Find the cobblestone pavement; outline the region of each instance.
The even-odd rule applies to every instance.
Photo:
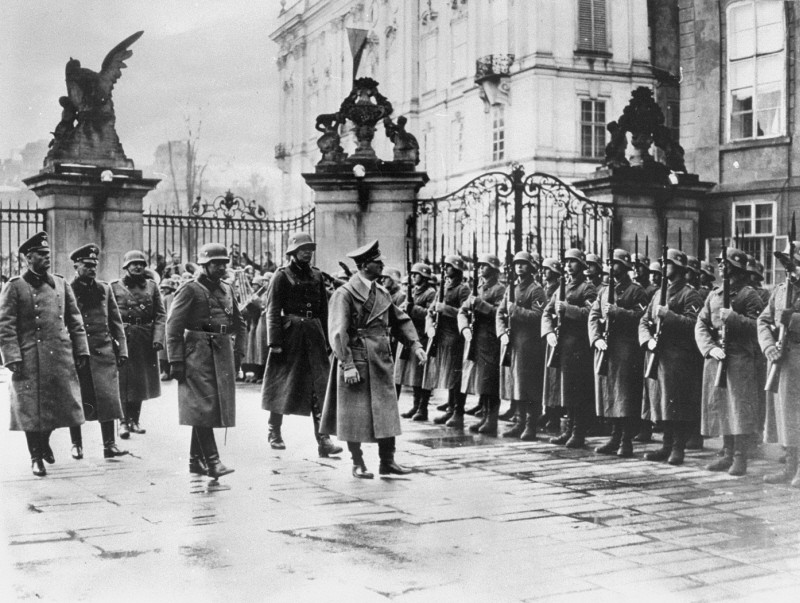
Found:
[[[317,459],[310,418],[286,417],[284,429],[287,451],[271,451],[266,442],[266,421],[257,386],[241,386],[237,428],[217,434],[223,460],[237,471],[217,482],[187,474],[188,427],[177,427],[176,385],[169,383],[161,400],[146,402],[141,419],[148,432],[121,443],[133,456],[104,461],[97,423],[84,426],[85,460],[70,459],[68,430],[60,430],[51,438],[57,459],[45,479],[30,476],[23,434],[6,432],[0,443],[6,469],[0,481],[2,505],[4,600],[87,601],[393,601],[407,603],[422,601],[714,601],[743,600],[798,601],[800,580],[800,491],[761,483],[762,475],[776,464],[755,460],[745,478],[709,473],[701,468],[715,452],[690,452],[683,467],[596,455],[588,449],[572,451],[541,442],[523,443],[470,435],[404,420],[405,435],[398,439],[398,460],[416,469],[410,477],[358,481],[350,476],[348,457]],[[377,446],[365,445],[368,468],[377,470]]]

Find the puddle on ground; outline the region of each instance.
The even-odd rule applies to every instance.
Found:
[[[456,435],[452,436],[444,436],[429,438],[409,440],[431,448],[454,448],[476,446],[495,445],[496,441],[492,438],[488,438],[478,435]]]

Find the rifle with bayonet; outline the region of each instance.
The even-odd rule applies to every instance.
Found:
[[[412,274],[411,275],[412,267],[412,260],[409,245],[407,242],[406,247],[407,279],[406,300],[406,311],[410,312],[414,304]],[[411,348],[404,345],[399,356],[401,360],[408,360],[411,355]]]
[[[612,319],[607,313],[604,318],[604,324],[603,339],[606,345],[606,350],[596,350],[595,359],[595,371],[598,376],[607,376],[608,372],[608,350],[609,340],[612,324]],[[613,262],[614,258],[613,253],[613,244],[610,243],[613,241],[613,226],[612,224],[609,236],[608,255],[609,276],[607,290],[607,303],[612,305],[615,304],[615,286]]]
[[[475,326],[476,318],[475,305],[478,295],[478,291],[479,271],[477,249],[477,233],[473,232],[473,267],[472,290],[472,300],[470,310],[470,323],[469,328],[472,334],[466,356],[468,360],[475,361],[476,357]]]
[[[559,343],[562,319],[556,307],[554,318],[555,322],[555,333],[557,341],[556,346],[548,347],[548,355],[546,359],[546,366],[549,368],[556,368],[560,366],[560,347]],[[566,251],[564,233],[564,222],[562,221],[560,225],[560,248],[561,256],[562,274],[559,280],[559,288],[557,301],[565,301],[566,293],[566,283],[565,279],[566,263]]]
[[[659,350],[660,342],[663,326],[663,321],[658,317],[656,324],[656,330],[654,335],[655,347],[652,351],[648,350],[646,357],[646,367],[645,376],[650,379],[657,380],[658,376]],[[663,274],[661,284],[659,295],[659,306],[666,306],[667,302],[667,289],[669,281],[666,275],[667,269],[667,232],[665,226],[661,261]]]
[[[511,339],[512,335],[511,318],[511,313],[509,309],[509,304],[515,304],[515,284],[516,278],[513,261],[513,257],[511,254],[511,240],[510,236],[507,242],[506,259],[506,264],[508,288],[508,294],[506,298],[507,333],[508,337],[508,342],[506,346],[502,360],[501,366],[507,367],[511,367]]]
[[[783,360],[788,350],[788,329],[784,323],[779,324],[778,340],[775,345],[780,355],[777,361],[770,363],[764,390],[768,392],[777,393]],[[794,276],[794,256],[796,251],[794,243],[796,239],[796,231],[795,214],[793,213],[792,218],[792,222],[789,234],[789,253],[788,264],[786,267],[787,275],[786,282],[785,301],[784,308],[788,310],[793,308],[794,300],[794,289],[796,284]]]
[[[723,216],[721,237],[722,249],[721,255],[723,283],[723,309],[730,309],[730,277],[727,256],[727,250],[725,238],[725,222]],[[718,365],[714,383],[715,387],[725,389],[727,385],[727,359],[718,360]],[[719,331],[719,344],[724,353],[727,353],[725,321],[722,321]]]
[[[429,358],[435,357],[438,352],[438,345],[441,316],[438,311],[433,311],[433,335],[429,338],[427,346],[426,353]],[[439,304],[445,304],[446,274],[444,248],[442,248],[441,270],[442,270],[437,302]]]

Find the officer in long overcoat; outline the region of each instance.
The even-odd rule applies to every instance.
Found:
[[[111,287],[118,304],[125,329],[130,360],[120,367],[120,396],[125,417],[120,421],[119,433],[121,438],[128,439],[131,433],[144,434],[145,430],[140,425],[142,401],[161,396],[160,375],[157,352],[163,349],[166,312],[157,284],[146,277],[147,258],[142,251],[130,250],[123,257],[123,268],[125,276],[111,281]]]
[[[643,352],[638,341],[638,324],[649,301],[645,291],[639,283],[633,281],[630,276],[633,266],[630,254],[622,249],[614,249],[611,269],[614,285],[615,302],[610,304],[608,286],[603,289],[591,307],[588,320],[589,338],[596,355],[604,353],[607,361],[607,372],[602,376],[595,371],[594,379],[597,416],[606,418],[612,425],[612,433],[608,442],[594,450],[601,454],[615,454],[621,457],[631,457],[633,453],[633,438],[638,432],[640,420],[643,385]]]
[[[21,245],[17,253],[27,259],[28,269],[23,275],[13,277],[3,288],[0,298],[0,349],[4,365],[12,372],[10,391],[11,431],[25,431],[34,476],[46,476],[43,460],[53,464],[55,460],[49,441],[50,433],[57,428],[78,426],[84,422],[76,364],[80,369],[89,363],[89,349],[83,323],[72,289],[62,275],[50,274],[50,250],[46,232],[39,232]]]
[[[500,343],[497,337],[496,324],[496,313],[505,292],[505,286],[499,282],[500,262],[496,255],[490,254],[482,254],[477,259],[480,280],[477,297],[470,295],[459,310],[458,317],[458,326],[465,341],[464,366],[462,377],[462,394],[477,394],[483,411],[482,420],[471,425],[468,430],[490,436],[497,436],[497,424],[500,405]],[[471,348],[473,358],[469,358]]]
[[[696,360],[698,353],[694,337],[694,328],[702,303],[699,292],[687,283],[684,276],[687,269],[687,258],[685,253],[676,249],[668,249],[664,278],[668,279],[667,304],[661,307],[658,294],[653,297],[639,324],[639,343],[651,353],[655,351],[658,357],[657,379],[659,386],[657,399],[652,395],[648,398],[649,408],[642,411],[654,421],[662,421],[664,428],[662,448],[645,454],[645,460],[666,461],[673,465],[683,464],[686,441],[691,433],[693,423],[700,419],[701,372]]]
[[[427,389],[444,389],[448,391],[447,409],[444,414],[434,419],[435,423],[458,429],[463,428],[466,394],[461,393],[461,387],[464,341],[460,334],[457,321],[458,311],[470,294],[470,288],[463,278],[465,266],[464,261],[457,255],[445,256],[443,277],[445,280],[444,299],[437,299],[429,308],[427,327],[430,337],[435,338],[436,353],[428,361],[425,368],[424,385]]]
[[[773,253],[787,268],[787,280],[775,287],[766,306],[757,319],[757,328],[759,344],[769,363],[779,363],[780,370],[776,393],[771,398],[774,415],[776,442],[785,447],[786,459],[782,470],[765,476],[763,481],[774,484],[790,482],[793,488],[800,488],[800,465],[797,460],[800,447],[800,355],[800,242],[794,241],[794,256],[789,257],[789,248]],[[785,346],[779,347],[779,333],[785,331]]]
[[[758,375],[761,352],[757,342],[756,321],[764,306],[758,294],[749,284],[746,253],[734,248],[728,248],[726,253],[730,296],[730,308],[723,307],[723,286],[715,288],[706,299],[695,326],[695,338],[699,351],[705,359],[702,384],[702,435],[709,437],[723,436],[723,456],[707,466],[710,471],[727,471],[732,475],[745,475],[747,467],[747,449],[753,435],[760,430],[759,415],[759,391],[763,383]],[[720,361],[727,363],[727,375],[724,387],[715,387],[715,380]],[[720,271],[725,269],[720,258]]]
[[[367,471],[361,448],[361,442],[378,442],[381,475],[400,475],[409,473],[410,469],[401,466],[394,461],[395,437],[401,433],[400,420],[393,377],[393,364],[389,344],[390,331],[405,345],[409,346],[419,362],[423,363],[427,360],[410,317],[392,303],[389,292],[377,282],[382,272],[384,259],[376,240],[346,255],[355,261],[359,271],[333,293],[329,306],[329,339],[334,355],[323,411],[321,432],[336,436],[347,443],[353,462],[353,475],[358,478],[372,478],[373,474]]]
[[[321,271],[310,264],[316,245],[309,234],[300,232],[291,235],[286,253],[290,262],[276,271],[270,283],[266,301],[267,337],[269,349],[262,391],[262,407],[270,412],[268,423],[268,441],[273,449],[285,449],[281,429],[284,414],[307,416],[311,414],[320,458],[342,452],[342,448],[334,445],[328,436],[320,433],[320,419],[330,368],[327,337],[328,313],[328,299]]]
[[[541,344],[541,318],[547,299],[544,289],[533,278],[539,267],[531,254],[520,250],[513,259],[515,277],[509,288],[514,287],[514,302],[510,302],[509,289],[505,293],[496,313],[496,331],[503,346],[510,346],[510,393],[512,401],[516,401],[519,418],[516,424],[503,433],[503,437],[518,438],[524,441],[536,440],[536,425],[540,413],[544,371],[544,350]]]
[[[560,422],[563,415],[563,409],[561,405],[560,388],[560,375],[557,367],[550,367],[545,364],[543,371],[543,388],[542,397],[544,409],[541,423],[544,430],[551,433],[558,433],[560,429]],[[550,300],[559,289],[560,281],[563,272],[560,262],[554,258],[545,258],[542,263],[542,275],[543,286],[547,300]],[[546,338],[541,338],[541,345],[546,359],[552,352]]]
[[[589,343],[587,325],[589,310],[597,295],[596,287],[585,279],[584,271],[586,267],[584,251],[573,248],[565,252],[567,280],[564,300],[560,299],[560,291],[556,291],[545,308],[542,320],[542,335],[557,352],[560,384],[561,405],[567,410],[568,427],[560,436],[550,439],[551,443],[565,445],[571,448],[582,448],[585,443],[585,438],[594,414],[593,357]]]
[[[423,386],[423,381],[425,366],[420,366],[413,354],[401,344],[398,348],[395,364],[395,384],[412,387],[413,395],[412,409],[401,414],[402,418],[410,418],[415,421],[428,421],[428,405],[432,390]],[[434,302],[437,291],[431,284],[432,271],[430,266],[420,262],[412,265],[409,275],[411,280],[412,296],[406,298],[399,304],[400,308],[410,316],[417,331],[418,338],[423,345],[427,345],[427,338],[425,330],[428,308]]]
[[[167,349],[173,377],[178,381],[179,424],[192,426],[189,467],[191,474],[206,474],[214,479],[233,472],[220,461],[213,428],[235,427],[235,378],[239,371],[245,350],[246,324],[241,314],[231,286],[223,281],[229,259],[226,247],[218,243],[209,243],[202,246],[198,254],[198,263],[203,271],[197,279],[184,284],[176,293],[167,324]]]
[[[100,423],[104,453],[104,458],[112,458],[129,453],[116,447],[114,421],[124,417],[119,394],[118,366],[126,363],[128,354],[125,333],[118,306],[108,283],[96,280],[97,267],[100,250],[94,243],[82,246],[71,253],[70,258],[74,263],[76,275],[71,284],[84,324],[90,351],[89,365],[78,371],[83,409],[86,421],[96,421]],[[83,459],[83,447],[81,426],[70,427],[73,459]]]

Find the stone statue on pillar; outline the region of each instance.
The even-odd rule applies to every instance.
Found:
[[[420,163],[418,141],[414,135],[406,131],[405,127],[408,119],[404,116],[399,116],[396,126],[388,115],[383,121],[387,138],[394,144],[394,149],[393,158],[395,162],[406,162],[411,163],[416,166]]]
[[[356,80],[349,96],[345,98],[340,107],[339,112],[343,118],[348,119],[354,123],[357,147],[350,159],[358,161],[363,159],[377,161],[377,156],[371,144],[376,128],[376,124],[384,118],[390,116],[393,111],[391,103],[378,90],[378,82],[370,78],[364,77]]]
[[[317,165],[334,164],[342,163],[347,156],[340,143],[341,139],[339,129],[344,120],[339,112],[328,114],[322,114],[316,117],[315,129],[323,133],[321,137],[317,140],[317,144],[323,157]]]
[[[83,67],[79,61],[72,58],[67,62],[65,71],[67,94],[59,99],[62,110],[61,120],[55,128],[49,151],[44,162],[45,168],[60,163],[76,163],[107,167],[133,168],[133,163],[125,154],[115,129],[115,116],[112,98],[113,87],[121,75],[121,70],[126,67],[124,61],[133,56],[129,47],[144,33],[140,31],[125,39],[110,51],[104,60],[99,73]]]

